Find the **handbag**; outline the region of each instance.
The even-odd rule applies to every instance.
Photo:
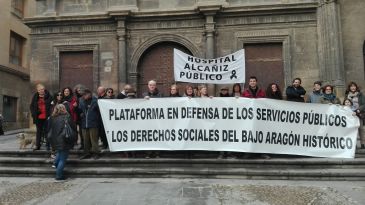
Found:
[[[72,128],[69,123],[67,119],[67,116],[64,121],[65,122],[64,125],[64,139],[66,143],[70,143],[70,144],[74,143],[74,142],[76,138],[76,133]]]

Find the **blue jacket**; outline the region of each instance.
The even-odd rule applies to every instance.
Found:
[[[87,101],[86,101],[82,99],[80,101],[79,108],[81,112],[81,126],[83,129],[94,128],[98,128],[99,126],[100,121],[99,114],[99,110],[97,102],[97,98],[93,96],[92,98]]]

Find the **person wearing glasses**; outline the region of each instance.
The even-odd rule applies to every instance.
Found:
[[[114,93],[113,88],[107,88],[106,90],[106,94],[105,99],[114,99],[115,97]]]

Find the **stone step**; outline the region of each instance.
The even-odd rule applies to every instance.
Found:
[[[193,151],[189,152],[185,151],[161,151],[160,154],[161,158],[185,158],[187,155],[187,153],[193,153],[194,158],[217,158],[220,152],[208,151]],[[34,151],[27,149],[28,150],[0,151],[0,157],[31,157],[35,156],[44,157],[50,157],[50,151],[42,150]],[[102,153],[103,156],[107,156],[111,158],[120,158],[124,156],[124,152],[111,152],[107,151]],[[273,157],[296,158],[306,158],[305,156],[293,155],[288,155],[272,154]],[[365,158],[365,149],[358,149],[356,152],[355,158]],[[70,150],[69,156],[73,156],[77,157],[82,156],[83,152],[79,150]],[[135,153],[139,158],[143,158],[145,155],[145,151],[136,151]],[[241,155],[244,153],[234,153],[237,155]]]
[[[245,179],[286,180],[352,180],[356,181],[361,180],[365,180],[365,169],[316,169],[312,170],[302,169],[273,169],[251,168],[233,168],[229,169],[221,168],[198,168],[194,167],[186,168],[168,168],[166,167],[162,168],[158,167],[140,168],[113,167],[93,168],[92,167],[86,168],[77,168],[68,166],[65,170],[66,177],[74,178],[76,177],[117,178],[115,177],[124,178],[144,178],[216,178]],[[0,177],[54,177],[55,173],[55,169],[51,168],[43,168],[35,167],[31,168],[11,167],[0,167]]]
[[[319,169],[332,168],[355,169],[360,169],[365,168],[365,158],[351,159],[338,159],[316,158],[282,158],[260,159],[187,159],[165,158],[152,159],[136,158],[124,158],[120,159],[103,157],[96,160],[90,159],[79,160],[78,158],[70,157],[67,162],[68,166],[73,167],[117,167],[144,168],[165,167],[169,168],[178,167],[196,167],[219,168],[257,168],[268,169],[272,168],[289,169],[293,168],[294,169]],[[35,157],[20,158],[8,157],[0,157],[0,167],[49,167],[53,161],[49,158]]]

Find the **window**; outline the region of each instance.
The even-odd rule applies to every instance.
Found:
[[[4,94],[3,99],[3,113],[4,121],[9,122],[16,122],[17,104],[17,98],[9,96],[5,96]]]
[[[22,18],[23,17],[24,7],[24,0],[12,0],[12,5],[11,3],[12,8],[12,12],[18,16]]]
[[[25,39],[19,35],[11,31],[10,36],[9,62],[16,65],[22,66],[22,55],[23,45],[25,41]]]

